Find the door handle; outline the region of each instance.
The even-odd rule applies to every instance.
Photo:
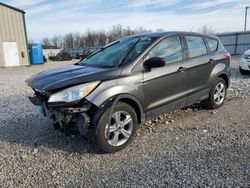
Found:
[[[184,67],[178,67],[180,68],[176,71],[181,72],[182,72],[186,70],[186,68]]]

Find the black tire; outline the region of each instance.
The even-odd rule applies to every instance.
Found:
[[[218,77],[218,78],[215,79],[210,90],[209,97],[209,98],[204,101],[205,106],[210,109],[216,109],[222,106],[223,105],[226,98],[227,92],[227,85],[224,79]],[[223,103],[217,104],[214,97],[214,95],[216,87],[219,83],[222,83],[223,84],[225,89],[225,93],[224,100],[221,102]]]
[[[249,74],[250,71],[243,70],[240,66],[239,69],[239,70],[242,75],[246,75]]]
[[[112,114],[114,114],[119,111],[126,112],[131,116],[132,121],[131,121],[133,124],[131,131],[132,129],[130,136],[126,142],[121,145],[117,146],[114,146],[109,143],[106,137],[106,131],[105,131],[109,118],[111,106],[109,105],[106,109],[102,110],[101,114],[99,115],[99,119],[97,122],[97,124],[95,130],[95,139],[96,143],[103,151],[108,153],[112,153],[116,152],[125,148],[130,144],[134,137],[137,129],[137,116],[135,111],[131,106],[126,103],[120,102],[118,102],[114,108]]]

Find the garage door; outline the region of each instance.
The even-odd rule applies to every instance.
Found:
[[[3,42],[2,44],[4,56],[5,64],[5,66],[18,66],[20,65],[18,53],[17,43],[15,42]]]

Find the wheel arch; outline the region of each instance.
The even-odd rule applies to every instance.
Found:
[[[226,83],[228,89],[229,86],[229,78],[227,74],[223,73],[221,74],[220,74],[216,77],[222,78]]]
[[[227,89],[230,85],[230,78],[229,80],[230,75],[230,71],[229,67],[227,67],[224,63],[220,63],[218,64],[214,67],[212,73],[211,71],[210,82],[210,87],[211,87],[215,79],[218,78],[218,77],[223,79],[223,81],[224,79],[227,85]]]
[[[134,99],[130,97],[123,97],[118,100],[125,103],[126,103],[132,107],[135,111],[137,115],[138,123],[141,123],[145,118],[142,108],[138,101],[137,101]]]
[[[101,106],[105,106],[107,102],[111,101],[122,102],[126,103],[132,107],[135,111],[137,115],[138,123],[140,123],[145,120],[145,115],[144,111],[143,106],[139,100],[134,96],[130,94],[119,94],[119,95],[112,97],[104,102]]]
[[[92,121],[91,126],[91,130],[89,134],[89,138],[92,142],[96,142],[95,137],[96,133],[97,135],[96,129],[97,131],[97,126],[99,119],[104,111],[108,108],[111,107],[112,109],[112,105],[115,103],[120,101],[126,103],[132,107],[135,111],[137,116],[137,120],[139,124],[145,120],[145,115],[143,107],[139,100],[134,96],[129,94],[121,94],[119,95],[118,95],[111,97],[100,104],[101,105],[95,106],[99,108],[94,115]]]
[[[94,103],[95,107],[96,105],[100,110],[101,111],[107,107],[110,106],[112,106],[113,103],[122,102],[126,103],[132,107],[135,111],[137,116],[138,122],[139,123],[143,122],[146,118],[144,110],[143,105],[136,97],[130,94],[120,94],[111,97],[100,103]]]

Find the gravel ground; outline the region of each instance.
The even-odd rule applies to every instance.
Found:
[[[183,187],[250,187],[250,107],[250,76],[242,76],[238,71],[239,58],[235,57],[232,63],[232,80],[227,101],[223,107],[214,111],[203,109],[200,105],[196,105],[170,113],[140,125],[137,136],[131,145],[126,149],[114,154],[101,154],[97,148],[78,137],[67,137],[63,134],[53,130],[51,122],[43,117],[36,108],[28,101],[27,96],[33,94],[32,90],[25,85],[24,80],[33,74],[49,68],[73,62],[52,62],[37,66],[28,67],[0,69],[0,173],[0,187],[90,187],[106,187],[110,186],[121,187],[137,186],[142,187],[152,186]]]

